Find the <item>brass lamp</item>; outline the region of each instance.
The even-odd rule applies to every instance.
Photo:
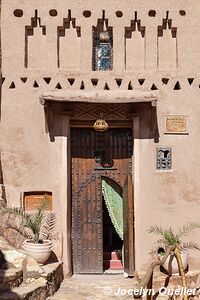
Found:
[[[100,118],[96,120],[93,126],[93,128],[97,131],[102,132],[107,131],[109,127],[108,124],[103,117],[100,117]]]

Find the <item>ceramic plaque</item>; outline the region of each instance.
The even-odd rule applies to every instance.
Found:
[[[165,133],[172,134],[188,134],[188,120],[187,116],[183,115],[166,115],[165,118]]]

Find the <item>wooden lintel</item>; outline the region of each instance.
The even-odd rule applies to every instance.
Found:
[[[103,90],[93,91],[71,90],[56,90],[52,91],[43,93],[40,98],[40,102],[43,106],[47,102],[71,102],[94,103],[108,103],[112,104],[117,103],[130,103],[147,102],[151,102],[154,106],[157,100],[158,96],[157,91],[149,91],[133,90],[129,91],[123,90],[118,90],[108,91]]]

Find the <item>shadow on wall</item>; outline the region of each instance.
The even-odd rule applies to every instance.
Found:
[[[8,280],[10,279],[7,277],[12,277],[7,273],[10,268],[12,268],[12,266],[6,261],[4,256],[1,250],[0,251],[0,299],[19,300],[21,299],[19,295],[15,293],[11,290],[11,285],[15,283],[11,282],[12,279]],[[17,285],[16,283],[15,285]],[[17,282],[17,279],[16,280]]]
[[[83,126],[87,123],[86,127],[91,126],[91,128],[101,112],[101,108],[99,108],[102,105],[102,110],[105,111],[105,107],[108,108],[110,104],[104,104],[99,105],[92,103],[73,103],[73,104],[69,102],[64,104],[59,103],[54,103],[48,104],[44,107],[45,123],[46,132],[49,132],[50,141],[54,142],[56,136],[63,136],[62,119],[62,114],[68,114],[70,117],[70,122],[78,122]],[[119,119],[119,121],[129,122],[131,125],[133,115],[139,115],[139,137],[134,137],[141,139],[153,139],[155,143],[159,143],[159,132],[157,116],[157,107],[153,107],[150,103],[135,103],[133,104],[124,104],[124,116],[122,113],[122,118]],[[79,111],[83,111],[82,115],[76,115],[77,107]],[[108,116],[107,118],[105,113],[104,116],[109,125],[110,120]],[[112,107],[111,108],[111,117],[113,116]],[[120,111],[115,115],[120,115]],[[115,124],[117,124],[117,119],[115,119]]]
[[[1,150],[0,153],[0,207],[6,205],[6,198],[4,182],[3,174],[2,170],[1,155]],[[0,120],[1,122],[1,117],[2,101],[2,82],[3,84],[2,72],[0,72]],[[0,69],[1,67],[1,60],[2,62],[1,56],[2,58],[1,51],[1,46],[0,49]],[[0,5],[1,7],[1,3],[0,1]]]

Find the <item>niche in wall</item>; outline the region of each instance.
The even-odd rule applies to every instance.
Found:
[[[23,195],[23,209],[26,211],[31,212],[35,211],[45,202],[47,206],[46,209],[48,211],[52,211],[52,193],[48,191],[32,191],[28,192],[24,192]]]
[[[105,11],[103,11],[102,14],[102,18],[97,20],[97,26],[93,26],[93,54],[92,67],[93,71],[108,71],[113,69],[113,31],[112,27],[108,26],[108,19],[105,18]]]
[[[46,41],[46,26],[42,25],[41,24],[41,18],[38,17],[38,12],[39,11],[35,10],[35,15],[31,20],[31,25],[26,26],[25,29],[25,67],[27,68],[36,69],[40,69],[44,67],[45,67],[46,61],[47,50]]]
[[[172,19],[169,19],[169,13],[167,10],[166,14],[166,18],[164,19],[163,20],[163,24],[160,26],[158,26],[158,63],[159,69],[163,69],[167,70],[176,69],[177,67],[177,63],[178,59],[177,54],[177,28],[172,26]]]
[[[127,70],[131,70],[131,71],[136,69],[139,70],[144,69],[145,63],[145,27],[141,25],[141,21],[137,17],[137,12],[135,12],[135,16],[134,20],[131,20],[131,24],[130,27],[126,27],[125,30],[125,65]]]
[[[65,69],[75,70],[79,70],[80,68],[81,43],[81,31],[80,27],[76,26],[76,19],[71,17],[71,12],[69,9],[68,13],[68,17],[63,19],[63,24],[62,26],[58,26],[57,33],[57,46],[58,52],[57,56],[58,60],[58,68]]]

